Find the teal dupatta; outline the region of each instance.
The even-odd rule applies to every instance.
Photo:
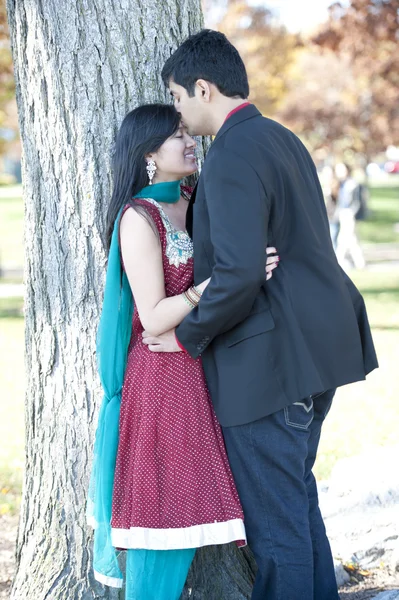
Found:
[[[135,198],[150,198],[158,202],[170,203],[176,203],[180,199],[181,191],[181,180],[169,182],[164,182],[147,186],[142,189],[139,193],[135,194]]]
[[[128,347],[131,335],[133,307],[133,298],[125,272],[121,268],[119,240],[119,226],[122,208],[115,222],[109,254],[102,311],[97,336],[97,348],[98,370],[104,394],[99,416],[95,440],[93,462],[87,506],[87,519],[94,529],[94,549],[93,564],[96,580],[113,587],[122,587],[123,577],[118,563],[116,551],[111,542],[111,522],[114,475],[119,434],[119,418],[122,388],[124,377]]]
[[[133,299],[127,277],[121,266],[119,239],[119,228],[123,207],[119,213],[114,225],[109,254],[102,311],[97,336],[97,348],[98,370],[104,394],[99,416],[95,439],[93,463],[87,505],[87,519],[94,529],[94,550],[93,563],[95,578],[102,583],[114,587],[122,587],[123,576],[118,563],[116,551],[112,544],[111,537],[112,496],[119,435],[119,420],[122,389],[126,365],[127,353],[132,329]],[[180,197],[180,181],[155,184],[144,188],[134,197],[143,198],[152,198],[159,202],[176,203]]]

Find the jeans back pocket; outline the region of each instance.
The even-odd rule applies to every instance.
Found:
[[[307,430],[312,422],[314,417],[313,400],[311,396],[310,396],[300,401],[298,401],[284,408],[285,418],[286,424],[292,427],[302,430]]]

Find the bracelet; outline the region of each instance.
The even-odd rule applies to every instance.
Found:
[[[193,285],[188,291],[191,293],[192,297],[193,297],[197,300],[197,304],[200,301],[202,293]]]
[[[193,303],[187,293],[188,292],[184,292],[181,294],[186,303],[189,305],[190,309],[194,309],[196,306],[197,305]]]
[[[191,295],[191,297],[195,298],[196,302],[199,303],[201,296],[195,288],[193,285],[189,290],[188,290]]]
[[[200,299],[201,297],[203,292],[198,289],[194,284],[192,287],[193,291],[195,291],[197,295],[198,295]]]
[[[187,297],[191,302],[195,306],[197,306],[200,300],[200,298],[192,288],[190,288],[185,292]]]

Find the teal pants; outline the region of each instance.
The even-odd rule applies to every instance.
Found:
[[[139,550],[133,549],[127,551],[126,564],[126,600],[179,600],[186,580],[189,569],[197,549],[169,550]]]

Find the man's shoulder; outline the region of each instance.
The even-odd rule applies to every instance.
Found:
[[[268,155],[268,160],[273,160],[276,144],[286,142],[288,138],[292,139],[297,138],[291,131],[278,122],[259,114],[253,118],[245,120],[236,124],[224,133],[220,138],[216,137],[208,152],[205,166],[208,161],[208,167],[213,161],[229,154],[233,156],[238,157],[248,162],[251,162],[251,155],[260,151],[264,154]]]
[[[221,152],[224,150],[230,149],[245,156],[249,149],[256,147],[260,144],[266,147],[273,144],[278,140],[297,139],[294,133],[280,123],[274,120],[259,114],[252,118],[237,123],[225,132],[219,139],[217,136],[212,146],[215,153]]]
[[[227,139],[246,131],[257,132],[269,131],[282,133],[292,135],[292,132],[282,124],[268,117],[259,114],[255,116],[237,123],[226,132],[224,136]]]

